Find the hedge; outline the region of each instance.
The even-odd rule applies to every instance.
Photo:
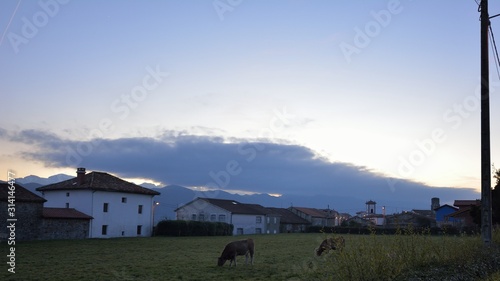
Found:
[[[220,222],[204,222],[196,221],[174,220],[164,220],[159,222],[155,228],[155,235],[162,236],[232,236],[234,225]]]

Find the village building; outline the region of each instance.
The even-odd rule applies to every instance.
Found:
[[[268,209],[256,204],[247,204],[232,200],[208,198],[197,198],[179,207],[175,211],[177,220],[209,221],[214,222],[225,222],[234,226],[233,235],[254,234],[274,234],[279,233],[280,219],[279,214],[275,213]]]
[[[291,212],[304,219],[310,222],[312,226],[317,226],[330,227],[339,226],[341,218],[338,212],[334,210],[328,209],[320,209],[304,207],[297,207],[293,206],[288,208]]]
[[[434,210],[436,214],[436,224],[439,228],[445,225],[453,225],[458,222],[458,219],[448,216],[451,214],[457,211],[459,209],[458,208],[451,206],[447,204],[444,204]]]
[[[291,210],[283,208],[277,208],[269,207],[266,209],[269,209],[280,216],[280,233],[298,233],[305,232],[310,225],[311,227],[311,222],[293,213]]]
[[[151,236],[153,227],[153,208],[154,204],[153,197],[161,193],[140,186],[103,172],[94,172],[86,173],[85,168],[77,168],[77,177],[67,180],[37,188],[36,190],[41,192],[46,201],[46,206],[52,208],[59,208],[74,209],[93,218],[91,219],[87,238],[101,238],[147,236]],[[62,216],[61,212],[46,211],[49,216]]]
[[[59,239],[80,239],[88,237],[90,220],[93,218],[72,208],[50,208],[44,207],[45,199],[18,184],[0,183],[0,220],[11,223],[15,226],[15,240],[21,241],[34,240]],[[10,229],[6,227],[0,229],[0,240],[5,240],[9,238],[10,234]],[[9,197],[9,191],[13,191],[13,196]]]
[[[447,219],[454,222],[454,226],[461,227],[474,227],[478,225],[474,222],[474,218],[471,212],[473,209],[473,207],[481,207],[481,200],[455,200],[453,205],[458,209],[451,213],[446,216]]]

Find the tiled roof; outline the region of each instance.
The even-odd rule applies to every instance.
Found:
[[[65,181],[44,186],[37,188],[37,191],[71,190],[83,190],[85,189],[102,191],[119,192],[152,195],[159,195],[160,193],[153,190],[142,187],[133,183],[128,182],[119,178],[103,172],[92,172],[84,175],[83,183],[79,185],[76,177]]]
[[[14,194],[16,203],[17,202],[34,202],[43,203],[47,201],[43,197],[39,196],[23,187],[21,185],[14,183],[13,186],[15,187]],[[0,185],[0,201],[7,201],[9,196],[9,191],[10,191],[9,187],[12,186],[8,183],[1,182]]]
[[[327,213],[321,210],[315,209],[316,208],[298,207],[291,207],[293,208],[312,217],[326,218],[327,217]]]
[[[81,212],[73,208],[45,208],[47,207],[43,208],[43,217],[45,218],[66,219],[92,219],[92,217]]]
[[[466,216],[470,216],[470,214],[472,207],[470,206],[466,207],[464,207],[452,213],[445,216],[446,217],[451,217],[458,218]]]
[[[271,216],[278,216],[280,215],[272,210],[272,208],[264,207],[262,205],[256,204],[247,204],[247,205],[264,214]]]
[[[275,213],[276,213],[280,215],[280,222],[284,224],[311,224],[310,222],[305,219],[302,218],[295,214],[291,211],[287,209],[281,208],[277,208],[269,207],[266,209],[270,209]]]
[[[256,204],[249,204],[241,203],[237,201],[233,200],[218,199],[210,198],[198,198],[200,199],[231,212],[231,213],[236,214],[243,214],[262,215],[266,215],[265,208],[259,205],[256,208]]]
[[[457,207],[463,207],[472,205],[476,205],[479,206],[481,202],[480,200],[455,200],[453,205]]]
[[[197,200],[202,200],[223,209],[228,211],[234,214],[241,214],[262,215],[271,214],[272,212],[266,208],[260,205],[256,204],[248,204],[239,202],[235,200],[218,199],[212,198],[203,198],[199,197],[193,200],[174,210],[175,212],[183,207],[192,203]]]
[[[458,208],[451,206],[447,204],[443,204],[445,205],[441,205],[440,207],[433,209],[436,211],[445,207],[451,208],[457,210],[458,210]]]

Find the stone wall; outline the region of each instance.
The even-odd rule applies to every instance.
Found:
[[[11,222],[7,222],[8,218],[14,218],[18,220],[14,222],[15,226],[15,240],[18,241],[35,240],[40,239],[40,231],[39,231],[42,219],[43,203],[23,202],[15,202],[15,217],[10,217],[8,211],[8,203],[3,200],[0,204],[0,220],[3,226],[4,222],[8,226]],[[5,240],[9,238],[11,231],[6,227],[0,227],[0,240]]]
[[[90,222],[89,220],[77,219],[44,218],[41,223],[40,239],[46,240],[53,239],[84,239],[89,237],[89,226]]]

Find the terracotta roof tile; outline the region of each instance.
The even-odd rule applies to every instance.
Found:
[[[17,202],[37,202],[42,203],[46,202],[46,199],[32,192],[18,184],[14,183],[13,185],[15,188],[14,193],[16,203]],[[9,191],[10,191],[9,187],[12,186],[8,183],[1,182],[0,185],[0,201],[7,201],[9,196]]]
[[[45,207],[44,209],[43,207],[43,217],[45,218],[66,219],[92,219],[92,217],[81,212],[73,208],[49,208]]]
[[[473,205],[479,206],[481,202],[480,200],[455,200],[453,205],[457,207],[464,207],[468,206]]]
[[[291,207],[306,214],[311,216],[312,217],[327,218],[327,213],[321,210],[313,208],[301,207]]]
[[[256,204],[249,204],[241,203],[237,201],[233,200],[218,199],[210,198],[198,198],[219,207],[229,211],[234,214],[243,214],[262,215],[266,215],[266,212],[260,208],[255,207]],[[263,207],[259,205],[260,207],[265,208]]]
[[[280,222],[286,224],[310,224],[312,223],[308,221],[295,214],[291,211],[287,209],[281,208],[268,207],[268,209],[270,209],[275,213],[279,214],[281,216],[280,218]]]
[[[90,172],[92,173],[85,174],[83,183],[79,185],[76,177],[68,180],[40,187],[35,190],[40,191],[67,190],[79,190],[86,189],[102,191],[119,192],[152,195],[159,195],[159,192],[149,189],[140,186],[103,172]]]

